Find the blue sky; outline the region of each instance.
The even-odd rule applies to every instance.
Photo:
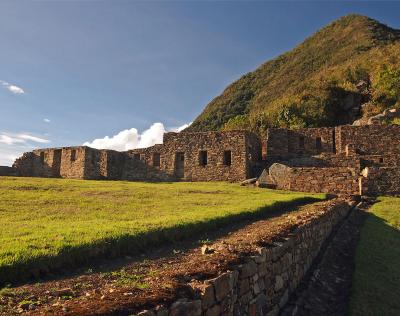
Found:
[[[0,1],[0,36],[2,45],[0,51],[0,164],[10,164],[14,157],[35,147],[47,147],[77,145],[100,138],[100,147],[116,143],[121,150],[126,142],[134,146],[152,143],[148,139],[158,140],[160,132],[173,129],[192,121],[210,100],[219,94],[231,82],[266,61],[292,48],[323,26],[335,19],[350,13],[364,14],[396,28],[400,28],[400,3],[392,2],[221,2],[175,2],[87,1],[57,2],[4,1]],[[101,140],[106,135],[109,139]]]

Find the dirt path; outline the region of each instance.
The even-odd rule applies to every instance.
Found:
[[[365,209],[369,204],[363,204],[358,208],[354,209],[338,229],[335,235],[327,243],[326,248],[317,259],[312,268],[308,276],[303,281],[290,299],[286,307],[280,314],[284,316],[323,315],[327,316],[346,315],[354,268],[354,258],[356,249],[359,239],[361,228],[365,218]]]

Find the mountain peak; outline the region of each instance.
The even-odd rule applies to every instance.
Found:
[[[388,65],[400,66],[400,31],[389,27],[369,17],[357,14],[349,14],[334,21],[318,31],[292,50],[264,63],[254,71],[247,74],[227,87],[221,95],[212,100],[188,129],[194,131],[244,128],[258,132],[266,127],[288,125],[313,127],[320,126],[329,126],[349,123],[355,113],[363,115],[362,111],[350,110],[353,114],[349,114],[348,100],[359,100],[355,103],[371,101],[372,112],[379,112],[386,106],[393,106],[396,100],[388,101],[388,98],[362,95],[357,89],[355,80],[363,80],[369,83],[379,77],[379,70]],[[294,122],[289,124],[282,110],[291,109]],[[386,105],[380,103],[385,99]],[[374,97],[378,100],[369,100]]]

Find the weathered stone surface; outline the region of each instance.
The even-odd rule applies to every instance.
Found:
[[[275,291],[278,291],[282,289],[284,284],[284,281],[281,275],[277,275],[275,278]]]
[[[5,166],[0,166],[0,176],[16,176],[18,175],[17,170],[16,168]]]
[[[235,276],[232,272],[227,272],[222,274],[218,277],[209,281],[214,285],[215,291],[215,295],[216,299],[218,302],[222,301],[233,288]]]
[[[200,288],[201,294],[202,306],[203,310],[207,309],[211,306],[215,304],[216,300],[215,296],[215,292],[213,284],[206,284]]]
[[[267,309],[268,303],[268,301],[265,295],[263,294],[259,294],[255,299],[250,302],[249,311],[249,316],[253,315],[254,316],[260,316],[265,315]]]
[[[254,261],[250,260],[250,261],[240,266],[239,267],[239,275],[240,279],[246,278],[254,275],[257,271],[257,265]]]
[[[345,217],[350,208],[350,204],[343,202],[333,202],[327,211],[321,211],[321,215],[295,231],[290,237],[279,246],[279,256],[275,256],[276,261],[267,264],[267,261],[256,264],[254,255],[242,258],[244,264],[232,267],[232,271],[223,273],[214,279],[208,280],[201,284],[194,283],[193,287],[198,290],[193,292],[199,295],[200,299],[196,301],[180,300],[171,305],[169,309],[169,315],[219,315],[278,315],[280,309],[285,306],[291,293],[295,291],[296,287],[307,272],[313,260],[317,255],[320,248],[332,229],[341,219]],[[272,252],[267,257],[273,257]]]
[[[210,308],[205,312],[205,316],[219,316],[221,313],[221,309],[219,305],[214,305],[214,306]]]
[[[202,312],[201,305],[201,301],[199,300],[195,301],[191,301],[189,302],[185,300],[180,300],[171,305],[169,316],[200,316]]]
[[[155,312],[148,310],[146,310],[141,312],[135,315],[139,316],[156,316]]]

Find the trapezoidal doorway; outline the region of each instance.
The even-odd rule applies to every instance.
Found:
[[[184,178],[184,162],[185,158],[184,156],[184,152],[179,152],[175,153],[175,168],[174,173],[177,178]]]

